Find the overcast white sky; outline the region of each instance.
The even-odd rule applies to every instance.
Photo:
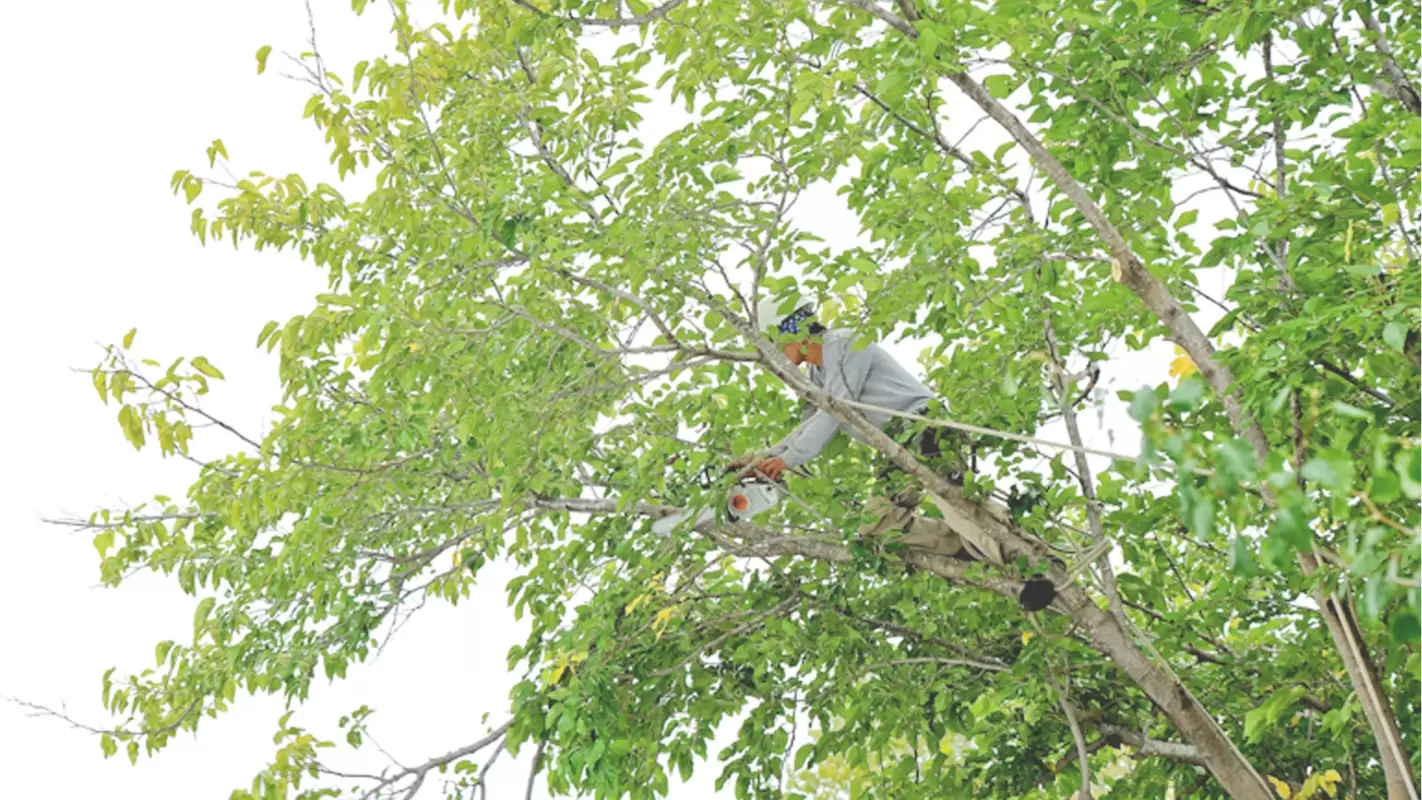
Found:
[[[307,311],[324,275],[289,253],[235,251],[227,244],[204,248],[187,233],[187,209],[167,188],[175,169],[205,167],[204,149],[212,138],[223,138],[235,168],[334,181],[319,134],[300,115],[308,92],[275,74],[281,50],[303,50],[307,19],[300,0],[249,0],[243,3],[156,1],[139,5],[92,1],[84,3],[14,3],[0,29],[0,71],[8,75],[5,123],[0,128],[0,224],[6,285],[0,293],[0,339],[9,348],[9,391],[5,392],[0,521],[5,539],[0,561],[0,693],[65,708],[76,718],[103,726],[99,678],[112,665],[122,673],[150,667],[156,641],[189,639],[194,600],[163,579],[137,578],[116,592],[97,588],[97,559],[89,537],[46,526],[40,518],[140,502],[158,492],[180,496],[192,474],[189,464],[135,454],[79,369],[95,365],[105,344],[137,325],[136,351],[159,360],[204,354],[228,375],[211,396],[209,408],[249,430],[259,428],[277,396],[276,361],[252,346],[264,322]],[[419,761],[479,737],[483,712],[502,720],[511,681],[504,671],[504,653],[523,634],[504,605],[503,576],[490,573],[479,594],[457,609],[431,603],[376,662],[352,670],[352,680],[320,689],[295,720],[335,738],[334,719],[365,702],[377,709],[372,730],[383,746],[405,762]],[[235,709],[134,768],[122,757],[104,761],[94,737],[0,702],[0,758],[8,797],[216,800],[245,785],[271,755],[274,724],[284,710],[278,701],[240,697]],[[316,0],[319,34],[326,63],[345,76],[356,61],[389,50],[388,13],[377,4],[358,20],[345,0]],[[522,789],[524,770],[506,763],[494,771],[493,796],[507,797]],[[673,791],[677,798],[710,798],[715,769],[702,768],[691,786]],[[255,75],[254,51],[265,43],[276,47],[266,76]],[[1165,366],[1157,354],[1132,384],[1161,380]],[[225,452],[232,443],[203,432],[199,452]],[[832,209],[806,207],[800,213],[831,220]]]

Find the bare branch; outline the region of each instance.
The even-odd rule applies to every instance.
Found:
[[[540,768],[546,745],[546,741],[540,741],[537,746],[533,755],[532,764],[529,772],[525,795],[525,800],[532,800],[533,793],[535,786],[535,778]]]
[[[512,718],[479,740],[413,767],[405,768],[393,775],[382,779],[380,783],[361,796],[360,800],[371,800],[387,789],[407,779],[412,779],[411,783],[405,790],[405,798],[411,798],[422,785],[428,773],[473,754],[493,743],[502,739],[512,724]]]
[[[134,730],[122,729],[101,729],[78,721],[68,715],[66,711],[53,709],[42,705],[12,697],[4,697],[11,703],[30,710],[29,716],[54,718],[65,722],[73,728],[97,735],[107,735],[125,738],[147,738],[169,734],[176,730],[199,710],[201,698],[195,700],[172,722],[159,728]]]
[[[862,672],[869,672],[883,668],[902,665],[925,664],[932,664],[948,666],[965,666],[988,671],[999,672],[1010,671],[1007,667],[966,659],[960,659],[937,657],[912,657],[873,663],[862,668]]]
[[[1074,448],[1073,453],[1076,465],[1076,475],[1085,500],[1088,521],[1093,541],[1097,546],[1107,542],[1090,466],[1082,449],[1082,438],[1076,416],[1075,402],[1071,397],[1071,389],[1065,377],[1065,364],[1057,344],[1051,319],[1049,315],[1044,321],[1044,329],[1049,355],[1053,362],[1052,377],[1069,439]],[[1124,627],[1129,625],[1121,600],[1113,569],[1109,559],[1109,548],[1104,548],[1098,562],[1102,582],[1111,610]]]

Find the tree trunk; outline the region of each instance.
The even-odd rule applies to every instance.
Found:
[[[1075,583],[1058,587],[1058,601],[1083,627],[1099,650],[1117,664],[1167,716],[1185,739],[1198,748],[1205,767],[1234,799],[1273,800],[1273,794],[1263,779],[1206,710],[1186,687],[1149,661],[1114,617],[1095,603]]]

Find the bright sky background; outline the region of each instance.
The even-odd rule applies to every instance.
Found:
[[[195,599],[182,594],[174,582],[143,575],[114,592],[97,587],[98,561],[89,537],[43,524],[43,517],[84,516],[97,507],[124,507],[162,492],[181,497],[195,467],[135,453],[83,373],[100,359],[101,347],[137,325],[136,353],[163,361],[204,354],[227,374],[207,400],[207,408],[245,430],[261,429],[277,396],[276,359],[253,346],[262,324],[308,311],[325,275],[290,253],[235,251],[225,242],[205,249],[187,231],[188,208],[167,187],[174,169],[206,167],[204,149],[213,138],[223,138],[236,171],[301,172],[310,182],[335,180],[319,133],[301,115],[308,89],[278,76],[282,52],[305,50],[306,16],[300,0],[248,0],[242,4],[162,0],[148,3],[12,4],[0,32],[0,67],[10,76],[0,150],[6,155],[0,206],[7,284],[0,294],[0,338],[9,348],[11,390],[2,397],[5,429],[0,505],[6,547],[0,558],[0,694],[67,709],[71,716],[100,728],[109,723],[100,704],[100,675],[112,665],[122,674],[151,666],[155,642],[189,639]],[[371,729],[381,745],[406,764],[421,761],[482,736],[481,714],[499,723],[507,713],[506,651],[523,635],[504,602],[503,575],[492,569],[473,598],[456,609],[433,603],[404,628],[391,647],[338,686],[319,685],[295,721],[336,739],[335,719],[364,703],[378,709]],[[284,709],[278,699],[240,696],[234,710],[201,726],[201,738],[182,737],[154,760],[103,759],[96,738],[51,719],[32,719],[13,704],[0,702],[0,741],[7,797],[222,800],[264,766],[274,750],[270,737]],[[389,14],[376,3],[359,19],[344,0],[316,0],[321,52],[332,69],[346,76],[356,61],[390,51]],[[1157,354],[1112,368],[1119,387],[1162,380],[1166,362]],[[521,796],[526,769],[505,763],[493,771],[491,797]],[[713,797],[714,764],[673,795],[688,800]],[[843,233],[843,211],[811,202],[799,211]],[[200,431],[195,454],[215,455],[234,446],[213,431]],[[256,75],[254,53],[263,43],[275,46],[266,75]],[[1135,435],[1117,426],[1116,448],[1134,451]],[[911,364],[918,348],[899,349]],[[1110,446],[1099,433],[1090,444]]]

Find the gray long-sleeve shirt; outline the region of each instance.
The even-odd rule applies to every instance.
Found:
[[[854,349],[855,335],[848,331],[830,330],[823,334],[823,367],[809,366],[807,379],[835,398],[844,399],[904,412],[921,413],[933,396],[932,392],[915,378],[884,349],[873,343],[862,349]],[[812,407],[803,422],[788,436],[769,450],[768,455],[778,455],[791,467],[796,467],[818,456],[841,428],[840,422],[829,414]],[[890,415],[880,412],[863,411],[866,418],[881,429],[891,420]]]

